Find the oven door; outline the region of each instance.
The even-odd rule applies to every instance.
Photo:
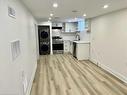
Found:
[[[63,43],[59,43],[61,44],[53,44],[53,50],[64,50],[64,46]]]
[[[53,53],[56,54],[63,54],[64,48],[64,44],[62,43],[58,43],[60,44],[53,44]]]

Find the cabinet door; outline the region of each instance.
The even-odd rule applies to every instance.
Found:
[[[78,60],[88,60],[89,58],[89,44],[78,44],[77,46],[77,50],[76,53],[77,51],[77,56]]]
[[[72,55],[73,53],[73,42],[70,42],[70,46],[69,51]]]
[[[65,53],[70,51],[70,42],[68,41],[64,41],[64,51]]]

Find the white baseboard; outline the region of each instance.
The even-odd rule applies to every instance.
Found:
[[[90,61],[96,65],[98,65],[98,63],[93,59],[89,59]]]
[[[100,67],[105,70],[107,71],[122,81],[126,83],[127,83],[127,78],[121,74],[113,70],[106,66],[102,64],[101,65]]]
[[[36,64],[32,74],[31,79],[28,86],[27,91],[25,95],[30,95],[33,83],[34,80],[37,67],[37,64]]]
[[[90,61],[97,65],[108,72],[116,77],[125,83],[127,83],[127,78],[121,74],[115,71],[108,67],[103,64],[99,64],[99,66],[96,61],[95,63],[95,61],[90,59]]]

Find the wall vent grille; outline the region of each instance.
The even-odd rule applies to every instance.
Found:
[[[17,59],[17,58],[20,54],[21,53],[20,50],[20,41],[18,40],[11,42],[11,47],[12,59],[13,61]]]

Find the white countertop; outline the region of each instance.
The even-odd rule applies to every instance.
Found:
[[[90,42],[88,41],[81,41],[69,40],[63,40],[65,41],[76,42],[74,43],[81,44],[90,44]]]
[[[79,44],[90,44],[90,42],[88,41],[72,41]]]

